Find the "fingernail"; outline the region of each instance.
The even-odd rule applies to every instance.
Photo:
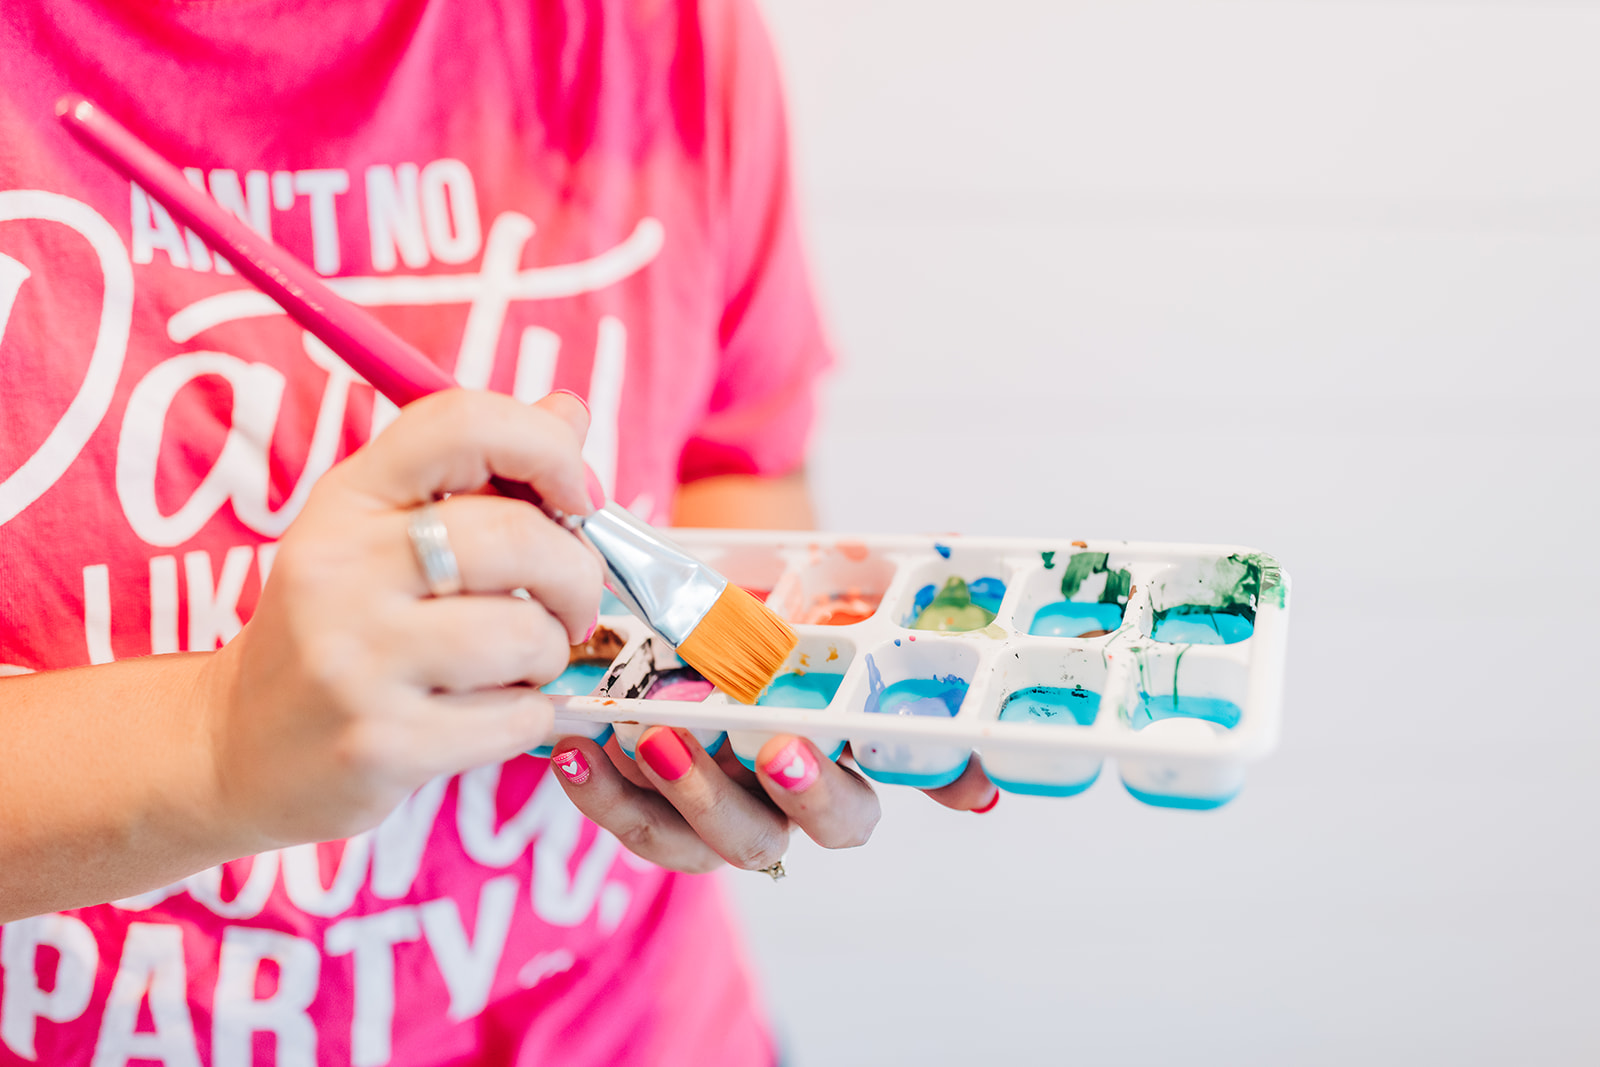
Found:
[[[987,803],[980,807],[972,809],[973,813],[978,814],[984,814],[994,809],[998,803],[1001,791],[995,786],[994,794]]]
[[[589,466],[585,463],[586,479],[586,485],[591,505],[597,510],[605,506],[607,498],[604,490],[597,476]]]
[[[591,640],[598,628],[599,624],[599,619],[598,614],[585,633],[580,644],[586,644]]]
[[[685,776],[693,766],[693,757],[678,735],[671,729],[658,727],[646,734],[637,746],[637,750],[651,770],[665,780],[675,781]]]
[[[789,792],[801,792],[815,782],[820,773],[820,766],[807,745],[799,738],[792,740],[774,757],[764,765],[763,771],[779,785]]]
[[[590,778],[591,769],[582,752],[576,748],[553,754],[552,761],[559,771],[574,785],[582,785]]]
[[[552,390],[552,395],[560,394],[570,396],[585,408],[586,413],[590,411],[589,407],[586,401],[583,397],[571,390],[565,389]]]

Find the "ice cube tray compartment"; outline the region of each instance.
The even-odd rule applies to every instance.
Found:
[[[1156,807],[1217,807],[1239,792],[1246,766],[1275,747],[1280,716],[1289,580],[1270,556],[1228,546],[1025,539],[827,536],[810,533],[680,530],[670,535],[791,621],[800,641],[758,706],[744,706],[713,690],[703,701],[647,699],[650,688],[683,666],[669,646],[631,616],[602,618],[628,640],[594,695],[558,697],[558,734],[614,729],[628,753],[651,724],[685,726],[713,750],[726,738],[740,761],[751,767],[764,742],[779,732],[805,735],[825,753],[837,755],[847,738],[861,770],[880,781],[931,787],[953,780],[975,753],[992,779],[1012,792],[1065,796],[1088,789],[1111,762],[1130,794]],[[950,630],[917,629],[914,624],[954,576],[963,581],[940,606],[952,620]],[[965,611],[973,604],[994,617]]]

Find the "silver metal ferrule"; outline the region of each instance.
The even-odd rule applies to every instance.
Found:
[[[582,533],[604,558],[614,592],[630,610],[674,646],[681,644],[696,628],[726,588],[727,579],[612,502],[582,520]]]

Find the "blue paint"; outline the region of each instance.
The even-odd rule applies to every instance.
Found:
[[[870,713],[910,716],[953,717],[957,714],[968,690],[968,682],[955,674],[928,678],[915,678],[902,680],[870,693],[865,710]]]
[[[933,547],[939,554],[942,558],[949,559],[951,555],[951,551],[950,547],[945,545],[936,543]]]
[[[973,603],[989,611],[997,613],[1006,591],[1005,582],[993,577],[981,577],[967,584],[969,593]]]
[[[608,589],[603,587],[599,610],[599,615],[626,615],[630,614],[626,606]]]
[[[825,708],[830,704],[843,679],[843,675],[816,671],[804,673],[795,671],[777,677],[756,701],[758,705],[795,708]]]
[[[957,713],[970,685],[967,681],[954,674],[940,677],[907,679],[885,686],[879,669],[872,655],[866,656],[869,690],[864,709],[865,713],[908,715],[943,716],[954,717]]]
[[[1086,603],[1070,601],[1060,601],[1042,606],[1036,613],[1028,631],[1032,635],[1063,637],[1076,637],[1099,630],[1111,631],[1120,626],[1124,608],[1118,604]]]
[[[607,671],[610,665],[593,662],[578,662],[570,665],[555,679],[541,687],[542,692],[554,695],[577,695],[582,696],[592,694]]]
[[[1240,720],[1243,711],[1238,704],[1222,698],[1185,695],[1172,695],[1154,696],[1146,694],[1141,705],[1132,715],[1132,724],[1135,729],[1141,729],[1153,722],[1171,718],[1186,718],[1204,720],[1232,730]]]
[[[1069,688],[1036,686],[1014,692],[1007,697],[998,718],[1003,722],[1022,722],[1088,726],[1094,722],[1101,702],[1101,694],[1079,687]]]
[[[1220,797],[1188,797],[1151,793],[1135,788],[1124,780],[1123,785],[1131,795],[1143,803],[1152,806],[1188,810],[1211,810],[1221,807],[1238,795],[1238,789]]]
[[[1247,617],[1229,612],[1185,611],[1175,609],[1158,617],[1152,635],[1155,640],[1172,643],[1220,645],[1236,643],[1250,638],[1253,633],[1253,623]]]
[[[613,724],[606,723],[598,734],[593,735],[592,739],[596,745],[603,747],[608,743],[614,732]],[[552,754],[554,748],[550,745],[544,745],[528,751],[528,754],[540,758],[549,758]],[[582,729],[574,729],[571,736],[587,736]],[[561,724],[558,719],[558,729]],[[583,724],[587,726],[592,726],[592,724]]]

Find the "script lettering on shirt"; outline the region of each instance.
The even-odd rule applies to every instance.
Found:
[[[242,525],[266,540],[277,538],[300,511],[315,481],[338,460],[353,394],[366,384],[313,335],[300,332],[302,354],[322,373],[321,395],[298,475],[276,506],[272,505],[271,449],[283,422],[287,377],[278,367],[200,345],[158,360],[133,383],[117,429],[114,484],[122,513],[137,538],[156,549],[176,548],[193,539],[227,506]],[[467,312],[454,367],[455,379],[468,388],[488,387],[511,304],[570,297],[616,285],[647,267],[660,251],[665,236],[659,221],[646,215],[621,242],[585,260],[526,268],[520,266],[535,223],[515,210],[498,213],[484,234],[473,175],[459,159],[436,159],[428,163],[371,164],[359,178],[366,193],[366,237],[376,275],[329,278],[341,295],[363,306],[464,306]],[[0,190],[0,221],[35,219],[60,224],[84,236],[96,256],[103,294],[97,342],[75,396],[41,444],[0,481],[0,524],[8,521],[51,489],[72,465],[109,413],[127,361],[136,268],[157,264],[190,271],[231,271],[228,265],[135,184],[130,184],[130,245],[92,207],[67,197],[37,190]],[[242,544],[216,558],[200,549],[149,556],[150,652],[209,650],[239,631],[239,595],[252,565],[264,581],[272,550]],[[350,173],[334,168],[282,171],[186,168],[188,180],[257,231],[272,236],[275,216],[302,210],[309,220],[312,265],[326,275],[340,269],[340,201],[353,185]],[[200,379],[220,380],[230,386],[226,438],[209,469],[178,506],[162,505],[160,463],[182,431],[169,416],[181,393]],[[608,493],[615,491],[620,410],[627,365],[628,328],[615,314],[598,318],[587,394],[593,420],[583,453]],[[243,287],[205,296],[173,311],[165,326],[170,341],[187,346],[224,324],[283,315],[278,305],[254,289]],[[95,664],[145,650],[113,646],[113,606],[125,598],[107,563],[82,565],[86,659]],[[511,391],[529,403],[551,390],[563,339],[548,327],[525,326],[516,341]],[[19,294],[36,273],[0,251],[0,340]],[[374,397],[369,433],[377,434],[397,414],[392,404]],[[423,274],[386,273],[474,261],[477,269]],[[647,516],[654,502],[643,497],[628,504]],[[186,633],[179,635],[179,615],[187,608]]]
[[[329,921],[315,938],[237,925],[223,926],[216,957],[204,970],[216,976],[211,995],[211,1061],[250,1063],[251,1041],[259,1031],[276,1035],[278,1063],[316,1063],[317,1033],[311,1017],[330,961],[349,960],[352,983],[349,1049],[353,1064],[378,1065],[390,1060],[396,1001],[396,952],[414,942],[431,956],[448,1002],[446,1018],[456,1024],[482,1012],[496,983],[530,986],[571,966],[570,953],[559,967],[547,955],[506,960],[506,946],[522,899],[539,921],[566,929],[588,923],[603,937],[618,928],[633,897],[625,871],[641,862],[617,863],[621,846],[611,834],[593,828],[587,848],[579,848],[586,824],[553,776],[545,776],[519,810],[505,818],[496,801],[502,767],[495,765],[460,776],[454,826],[471,859],[496,873],[478,884],[472,923],[452,896],[413,901],[413,885],[427,840],[442,827],[448,779],[437,779],[416,792],[378,828],[346,841],[332,873],[324,879],[316,845],[296,846],[233,862],[232,895],[224,896],[224,868],[212,868],[167,887],[116,903],[123,912],[141,913],[183,895],[221,919],[244,924],[260,914],[274,894],[283,894],[304,913]],[[201,1063],[191,1005],[197,993],[181,925],[160,921],[130,921],[120,947],[98,942],[83,921],[67,913],[22,920],[0,928],[0,1041],[15,1055],[36,1060],[41,1026],[74,1022],[88,1010],[94,977],[103,962],[117,961],[111,991],[100,1020],[94,1062],[124,1064],[132,1057],[185,1065]],[[276,989],[263,995],[256,979],[264,965],[277,972]],[[386,908],[352,910],[361,894],[397,902]],[[41,952],[56,957],[50,981],[39,980]],[[508,867],[519,862],[532,868],[526,878]]]

